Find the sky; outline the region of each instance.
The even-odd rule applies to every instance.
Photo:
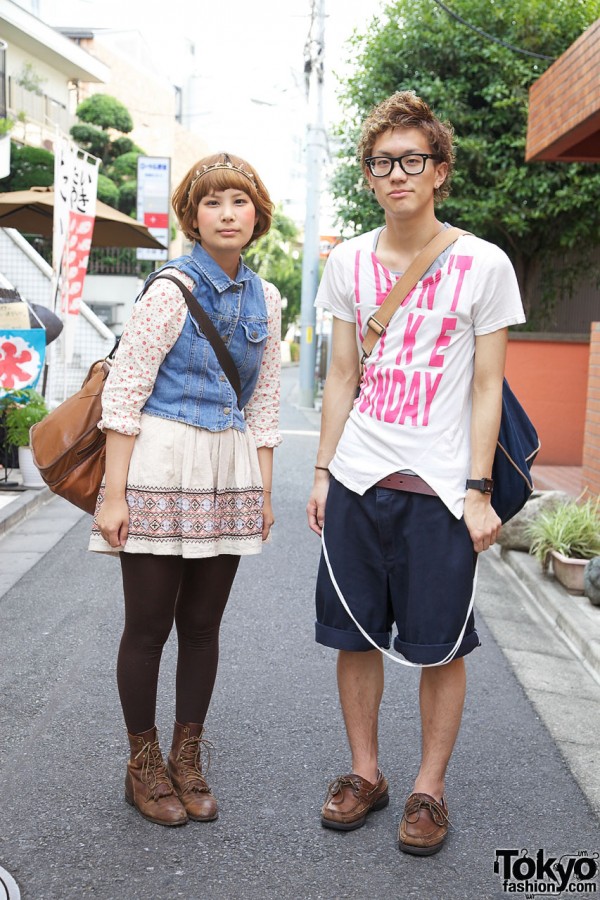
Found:
[[[304,76],[304,50],[310,27],[311,0],[229,0],[221,5],[217,0],[172,0],[162,7],[169,15],[148,15],[155,5],[142,0],[31,0],[40,16],[54,26],[91,26],[117,30],[136,29],[141,32],[157,64],[177,82],[191,75],[191,100],[183,124],[202,135],[213,151],[228,149],[247,158],[257,169],[273,196],[297,221],[302,218],[305,199],[305,154],[307,121],[311,115],[306,98]],[[337,78],[349,70],[350,52],[345,43],[355,28],[363,32],[372,18],[385,6],[383,0],[325,0],[325,73],[323,99],[325,128],[339,122],[343,116],[336,99]],[[322,233],[332,233],[332,210],[324,185],[321,209]]]

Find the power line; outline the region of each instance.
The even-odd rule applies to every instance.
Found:
[[[311,75],[314,71],[316,75],[318,84],[322,84],[324,76],[324,63],[323,56],[324,52],[323,41],[323,36],[320,32],[315,38],[314,32],[317,25],[320,21],[319,17],[321,14],[317,9],[317,0],[311,0],[311,8],[308,34],[304,46],[304,67],[305,89],[307,99],[309,94],[310,88]]]
[[[440,0],[432,0],[450,16],[463,25],[480,35],[491,41],[499,44],[510,50],[527,56],[554,62],[554,58],[543,54],[540,54],[514,46],[472,24],[450,9]]]

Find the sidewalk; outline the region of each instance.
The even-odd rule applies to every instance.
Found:
[[[0,491],[0,598],[55,546],[77,521],[85,514],[44,487],[40,489],[32,489],[19,492]],[[13,471],[10,480],[17,480]]]
[[[549,574],[541,573],[539,563],[528,554],[516,551],[502,551],[500,558],[513,569],[524,589],[532,595],[541,613],[557,629],[563,639],[583,662],[596,680],[600,683],[600,607],[593,606],[587,598],[571,595]],[[585,489],[581,467],[541,466],[534,465],[532,472],[536,490],[560,490],[577,498]]]
[[[52,494],[48,488],[14,493],[0,491],[0,596],[19,580],[25,572],[48,552],[84,513]],[[524,591],[546,621],[551,623],[556,632],[600,684],[600,608],[593,606],[587,598],[570,595],[552,576],[542,572],[538,562],[526,553],[493,548],[494,558],[512,569]],[[576,497],[581,491],[581,470],[574,467],[536,466],[533,471],[536,488],[562,490]],[[315,425],[318,430],[318,414],[315,410]],[[9,534],[16,526],[20,526],[15,534]]]
[[[534,485],[537,490],[561,490],[575,497],[579,496],[584,488],[583,482],[582,467],[570,466],[556,466],[534,465],[532,471]]]

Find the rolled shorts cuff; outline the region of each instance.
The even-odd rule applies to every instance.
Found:
[[[440,662],[448,656],[453,650],[455,643],[451,643],[439,645],[426,645],[405,643],[397,635],[394,641],[394,649],[400,653],[405,659],[412,663],[429,665]],[[452,659],[460,658],[468,654],[481,645],[477,631],[475,630],[464,636],[458,649]]]
[[[334,649],[352,651],[367,651],[375,649],[360,632],[333,628],[316,622],[315,625],[316,632],[315,634],[317,642],[323,645]],[[369,635],[379,648],[390,649],[391,639],[391,632],[386,632]]]

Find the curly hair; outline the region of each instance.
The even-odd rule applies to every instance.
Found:
[[[358,153],[362,169],[366,172],[365,159],[370,156],[374,145],[379,136],[385,132],[398,127],[420,129],[426,137],[433,154],[447,164],[448,172],[443,184],[434,190],[434,200],[441,201],[449,195],[455,158],[454,133],[452,125],[443,122],[436,117],[426,102],[410,90],[395,93],[375,106],[371,111],[362,126],[358,147]]]
[[[242,191],[249,196],[256,209],[257,221],[251,238],[245,248],[270,230],[274,206],[267,190],[257,173],[249,163],[240,157],[223,152],[204,157],[194,164],[184,177],[172,195],[172,205],[182,231],[189,240],[198,242],[202,239],[195,225],[198,206],[202,198],[210,193],[232,189]]]

